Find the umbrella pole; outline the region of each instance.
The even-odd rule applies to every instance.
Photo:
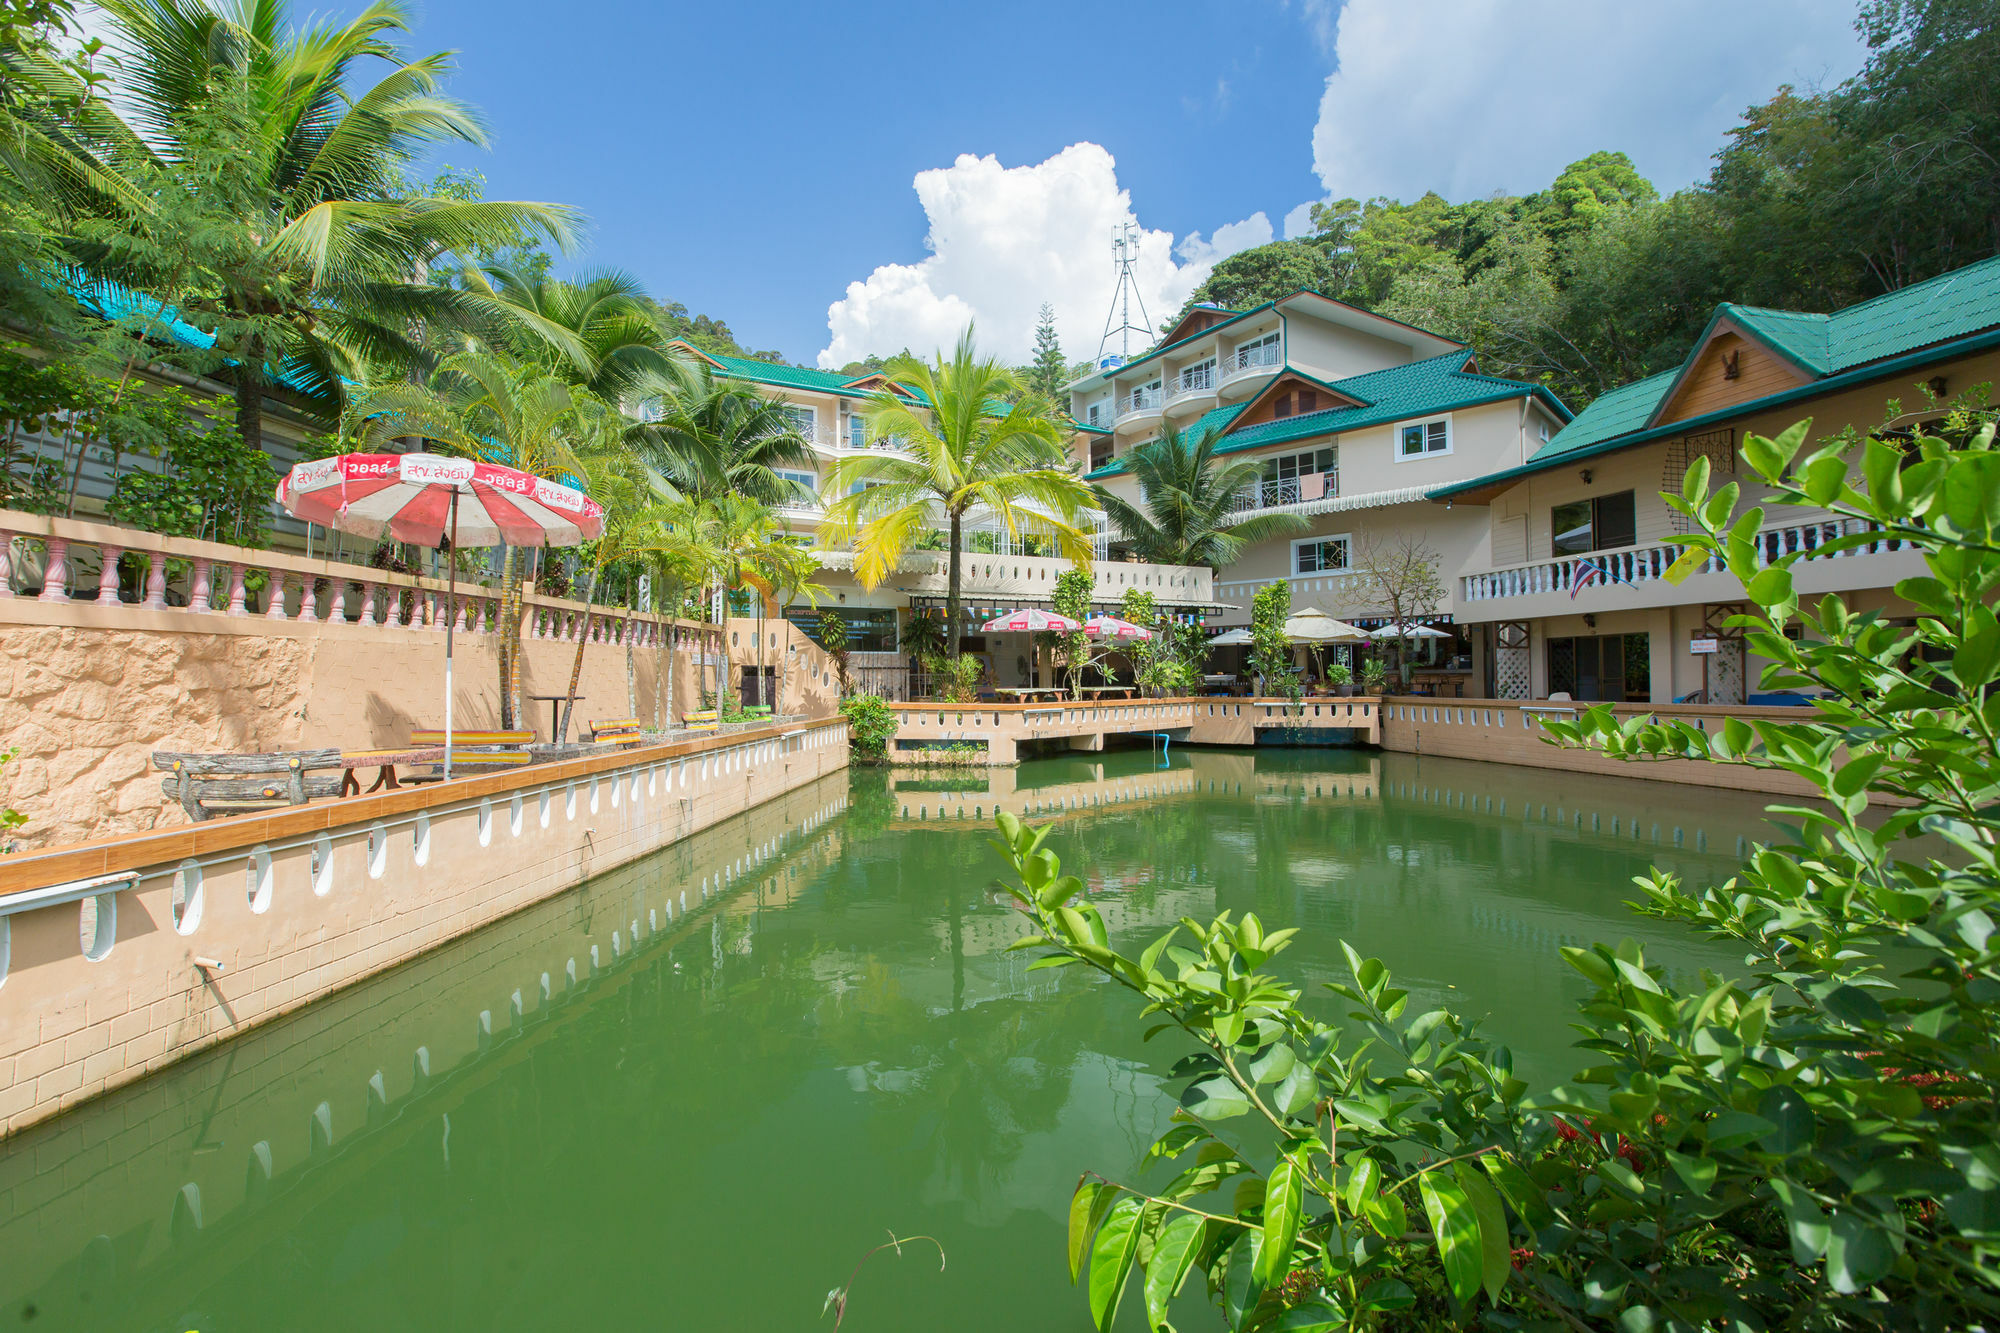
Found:
[[[458,491],[454,485],[451,503],[451,531],[449,545],[446,553],[448,576],[447,617],[446,638],[444,730],[445,734],[444,781],[450,781],[452,773],[453,717],[453,645],[456,616],[455,603],[455,581],[456,523],[458,512]]]

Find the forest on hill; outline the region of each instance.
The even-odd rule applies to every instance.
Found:
[[[1832,310],[2000,254],[2000,0],[1866,0],[1855,21],[1870,50],[1862,71],[1833,89],[1809,93],[1786,85],[1746,113],[1717,155],[1709,179],[1663,196],[1619,151],[1597,152],[1569,166],[1544,191],[1452,204],[1433,193],[1408,203],[1385,199],[1327,201],[1312,208],[1312,234],[1247,250],[1222,261],[1190,298],[1239,309],[1306,287],[1472,344],[1486,373],[1545,383],[1577,409],[1610,388],[1676,365],[1720,301],[1795,310]]]

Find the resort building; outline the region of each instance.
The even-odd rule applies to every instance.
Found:
[[[1724,622],[1742,609],[1743,587],[1725,572],[1698,573],[1676,587],[1660,577],[1680,552],[1665,539],[1690,528],[1659,494],[1680,489],[1687,467],[1705,456],[1718,487],[1731,479],[1742,485],[1746,507],[1769,492],[1738,464],[1746,432],[1774,436],[1803,418],[1813,420],[1808,448],[1847,429],[1908,428],[1942,417],[1960,393],[1978,399],[2000,376],[2000,259],[1992,259],[1827,315],[1720,305],[1681,366],[1606,393],[1520,463],[1429,491],[1441,519],[1482,513],[1472,551],[1452,581],[1451,612],[1472,630],[1482,674],[1466,693],[1514,700],[1568,693],[1573,699],[1720,703],[1757,702],[1761,663]],[[1793,574],[1802,599],[1838,592],[1852,607],[1906,618],[1912,611],[1893,594],[1896,581],[1923,573],[1921,558],[1888,539],[1800,564]],[[1759,541],[1764,559],[1809,550],[1851,532],[1851,521],[1788,507],[1771,510]]]
[[[1433,505],[1425,497],[1436,488],[1523,464],[1547,445],[1571,418],[1568,409],[1544,387],[1483,375],[1467,346],[1306,290],[1245,311],[1195,307],[1169,330],[1158,347],[1126,362],[1113,358],[1070,387],[1072,413],[1079,426],[1074,446],[1091,479],[1138,505],[1137,485],[1127,470],[1127,456],[1170,424],[1187,436],[1217,431],[1222,456],[1246,455],[1262,462],[1261,482],[1240,498],[1242,516],[1278,511],[1302,515],[1310,525],[1292,537],[1258,544],[1217,576],[1215,630],[1246,625],[1255,590],[1276,579],[1290,580],[1294,609],[1310,606],[1366,628],[1386,623],[1380,587],[1365,572],[1372,555],[1412,543],[1431,552],[1447,577],[1485,544],[1484,514]],[[1483,671],[1480,641],[1459,631],[1451,605],[1441,601],[1423,621],[1451,635],[1418,643],[1426,678],[1456,686]],[[1109,545],[1114,565],[1122,549],[1115,538]]]

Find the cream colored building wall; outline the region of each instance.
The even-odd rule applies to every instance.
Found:
[[[1335,380],[1408,363],[1414,355],[1410,346],[1293,311],[1288,311],[1285,318],[1285,349],[1290,364],[1322,379]]]

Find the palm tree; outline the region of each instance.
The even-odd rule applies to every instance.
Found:
[[[666,608],[670,620],[675,619],[688,591],[707,586],[710,571],[720,560],[719,552],[704,543],[704,525],[700,522],[695,503],[684,498],[669,503],[663,525],[679,537],[671,547],[663,545],[646,549],[636,553],[652,578],[656,608]],[[656,649],[656,682],[665,682],[655,690],[655,722],[660,722],[662,699],[670,722],[675,694],[674,672],[676,656],[671,634],[662,636]]]
[[[650,462],[686,494],[704,501],[735,493],[770,505],[811,500],[810,492],[777,474],[780,468],[813,469],[815,461],[809,445],[780,401],[766,398],[748,383],[717,378],[707,362],[679,360],[664,373],[648,376],[636,390],[659,410],[637,441]]]
[[[127,181],[126,189],[86,191],[105,224],[81,228],[72,247],[91,275],[145,291],[175,306],[172,313],[217,335],[213,356],[234,363],[238,430],[252,446],[260,442],[264,385],[276,366],[289,382],[331,407],[343,400],[343,380],[361,380],[367,364],[417,364],[425,330],[494,314],[497,303],[421,280],[428,265],[441,257],[540,236],[567,248],[578,220],[572,209],[547,204],[447,199],[415,192],[403,181],[401,167],[431,144],[485,144],[483,131],[469,108],[437,91],[450,63],[447,53],[406,61],[390,36],[409,29],[408,11],[396,0],[378,0],[350,23],[294,30],[285,0],[98,0],[120,62],[119,96],[87,98],[75,71],[29,52],[9,53],[50,88],[84,102],[67,138],[96,170]],[[363,65],[378,59],[390,68],[373,86],[352,86]]]
[[[764,572],[773,589],[773,600],[782,618],[795,599],[803,598],[809,609],[818,608],[825,589],[811,581],[823,567],[811,549],[782,538],[771,546],[764,560]],[[785,679],[782,653],[779,658],[773,700],[774,711],[781,706]],[[764,635],[760,605],[759,652],[759,687],[762,688]]]
[[[724,709],[724,691],[735,678],[735,663],[727,628],[729,593],[747,589],[762,599],[771,596],[774,587],[766,571],[771,567],[774,546],[790,546],[781,535],[781,525],[771,508],[748,496],[732,493],[701,501],[695,511],[696,530],[688,535],[692,546],[712,550],[714,558],[709,570],[712,587],[723,596],[722,662],[715,692],[717,709]]]
[[[490,296],[507,310],[494,331],[524,359],[535,360],[553,374],[611,404],[629,408],[643,385],[653,385],[676,374],[679,357],[669,349],[669,342],[638,279],[618,269],[597,269],[570,281],[500,264],[468,271],[466,281],[473,291]]]
[[[1219,433],[1211,427],[1189,437],[1167,424],[1159,438],[1133,450],[1126,458],[1126,470],[1138,480],[1138,506],[1097,486],[1097,502],[1141,558],[1161,564],[1226,567],[1251,545],[1306,530],[1311,525],[1301,514],[1261,513],[1230,523],[1241,495],[1261,481],[1262,463],[1251,458],[1230,462],[1217,458]]]
[[[568,385],[536,366],[521,366],[498,354],[474,349],[442,361],[426,384],[390,383],[361,393],[350,411],[349,433],[367,447],[413,436],[434,442],[446,451],[503,463],[543,477],[584,477],[588,468],[577,448],[577,398]],[[507,547],[501,569],[500,660],[503,728],[513,728],[519,715],[521,579],[515,548]]]
[[[948,361],[940,354],[932,364],[898,357],[886,371],[891,388],[874,397],[866,416],[870,438],[899,437],[903,450],[837,461],[821,491],[828,499],[824,531],[834,540],[855,539],[855,576],[870,590],[882,583],[926,532],[945,527],[949,563],[946,620],[947,655],[960,655],[963,529],[967,514],[991,515],[1009,532],[1051,537],[1062,556],[1087,567],[1092,554],[1091,538],[1075,525],[1093,496],[1063,451],[1046,403],[1031,395],[1009,403],[1021,390],[1015,374],[995,359],[978,357],[969,326]]]

